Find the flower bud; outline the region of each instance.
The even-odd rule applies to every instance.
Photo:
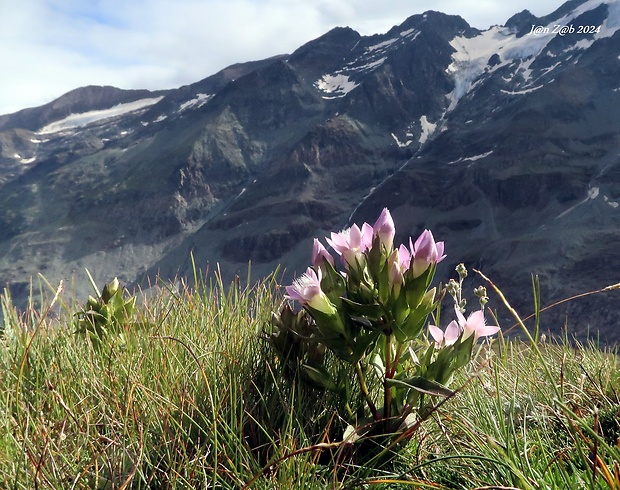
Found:
[[[438,263],[446,257],[443,255],[444,247],[444,242],[435,242],[432,232],[425,230],[418,238],[413,246],[410,239],[410,244],[413,260],[411,267],[413,267],[413,276],[418,277],[426,271],[430,265]]]
[[[384,208],[382,212],[373,227],[373,234],[378,236],[380,241],[381,245],[385,247],[389,253],[392,251],[393,241],[395,234],[395,227],[394,222],[388,209]]]
[[[312,252],[312,263],[314,267],[320,267],[323,263],[325,261],[329,262],[334,267],[334,259],[316,237],[314,240]]]

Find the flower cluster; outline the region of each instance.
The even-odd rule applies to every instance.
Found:
[[[425,230],[414,242],[409,238],[409,248],[403,244],[398,249],[393,249],[395,230],[394,222],[388,209],[384,208],[381,214],[373,226],[365,222],[360,229],[356,224],[338,233],[331,233],[331,238],[326,238],[327,242],[340,257],[342,264],[347,271],[353,269],[358,272],[368,265],[367,259],[375,241],[387,260],[387,278],[390,289],[398,294],[405,281],[405,274],[409,272],[413,279],[418,278],[445,258],[443,242],[436,242],[431,231]],[[333,306],[321,290],[321,273],[327,262],[333,269],[335,265],[334,258],[315,237],[312,252],[312,261],[313,267],[309,267],[306,272],[291,285],[286,287],[287,298],[298,301],[303,305],[323,311]]]
[[[426,414],[429,395],[448,395],[452,393],[447,387],[454,372],[470,361],[474,345],[479,338],[491,336],[499,331],[499,327],[486,325],[482,309],[464,317],[464,301],[461,297],[462,280],[467,275],[464,266],[459,265],[459,282],[451,280],[447,290],[455,301],[455,319],[443,330],[432,323],[425,329],[429,315],[438,313],[446,290],[430,286],[438,263],[445,259],[444,242],[436,241],[431,231],[425,229],[414,242],[412,238],[395,248],[395,225],[389,210],[385,207],[374,224],[354,225],[325,239],[336,255],[331,254],[318,239],[314,240],[310,267],[287,288],[285,298],[299,302],[303,307],[303,312],[293,315],[288,304],[280,315],[275,314],[272,323],[272,343],[282,358],[287,357],[283,346],[294,350],[299,359],[291,365],[299,366],[315,386],[335,391],[345,398],[347,406],[351,403],[349,378],[333,371],[334,363],[325,362],[324,351],[332,352],[341,362],[353,366],[367,407],[374,421],[384,421],[384,434],[393,434],[405,427],[413,413]],[[368,376],[373,370],[376,374],[384,396],[377,398],[368,387]]]

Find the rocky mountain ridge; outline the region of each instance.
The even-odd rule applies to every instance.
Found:
[[[478,268],[495,280],[516,306],[531,310],[530,273],[541,276],[544,303],[618,281],[618,236],[620,101],[620,4],[603,0],[573,0],[540,20],[527,11],[483,32],[472,28],[462,18],[430,11],[409,18],[385,34],[364,37],[349,28],[336,28],[288,55],[233,66],[196,84],[162,92],[126,91],[101,86],[78,89],[45,106],[0,117],[0,280],[11,285],[12,296],[23,299],[29,288],[29,277],[40,272],[51,281],[74,276],[78,293],[87,286],[82,270],[87,267],[101,283],[118,274],[124,282],[145,285],[155,276],[191,276],[191,255],[197,265],[218,263],[225,274],[243,273],[251,260],[253,277],[269,273],[280,263],[290,275],[306,268],[312,238],[376,217],[383,206],[391,208],[401,240],[428,227],[446,243],[447,258],[437,276],[447,279],[458,261]],[[549,318],[551,330],[558,331],[568,310],[573,332],[602,329],[610,339],[620,338],[613,325],[616,315],[604,295],[591,302],[572,303]],[[552,33],[557,26],[572,26],[574,32]]]

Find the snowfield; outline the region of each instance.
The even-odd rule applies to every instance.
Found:
[[[129,103],[119,104],[110,108],[101,110],[89,111],[84,113],[72,114],[61,120],[53,122],[42,128],[36,133],[41,134],[48,134],[83,126],[105,119],[140,110],[155,104],[164,98],[160,97],[143,99],[135,101]]]

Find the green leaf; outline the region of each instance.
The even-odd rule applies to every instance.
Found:
[[[377,280],[383,267],[382,262],[386,261],[382,255],[382,248],[379,236],[375,235],[370,249],[366,253],[368,266],[371,274],[374,279]]]
[[[339,391],[337,386],[329,372],[322,366],[318,366],[316,367],[305,364],[302,367],[305,373],[311,381],[319,387],[330,391],[337,392]]]
[[[340,337],[322,337],[316,336],[316,341],[324,345],[328,349],[334,353],[337,357],[349,363],[353,363],[357,360],[352,347],[344,338]]]
[[[97,296],[97,297],[101,297],[101,294],[98,289],[94,280],[88,269],[85,269],[85,271],[92,286]]]
[[[471,360],[471,356],[474,343],[475,337],[472,333],[467,339],[463,340],[459,343],[454,345],[455,351],[454,365],[453,369],[455,370],[460,368],[466,365]]]
[[[93,296],[89,295],[87,301],[87,307],[90,309],[100,308],[100,302],[96,299]]]
[[[361,304],[353,301],[343,297],[343,303],[345,303],[350,310],[357,315],[364,316],[370,319],[374,320],[378,320],[382,317],[383,313],[383,309],[381,305],[377,303],[369,304]]]
[[[342,276],[329,262],[325,261],[323,267],[324,274],[321,283],[321,290],[325,293],[332,303],[338,307],[340,306],[342,297],[345,293],[345,284],[344,279]]]
[[[377,340],[382,333],[382,330],[376,329],[364,335],[361,335],[354,340],[352,354],[352,362],[355,362],[359,360],[370,350],[373,345]]]
[[[306,305],[305,308],[314,319],[318,329],[324,338],[332,338],[347,335],[342,319],[338,313],[338,311],[334,311],[334,313],[326,313]]]
[[[394,318],[397,323],[402,324],[406,319],[410,312],[410,308],[407,302],[405,290],[401,287],[400,291],[397,297],[392,299],[392,310]]]
[[[410,308],[413,309],[419,305],[422,300],[433,277],[436,266],[431,264],[421,276],[414,278],[413,275],[413,268],[411,267],[405,274],[405,282],[404,286],[407,302]]]
[[[371,363],[373,367],[378,378],[382,380],[385,376],[386,371],[385,370],[385,366],[382,359],[381,355],[377,352],[373,357]]]
[[[422,300],[416,308],[411,310],[404,323],[401,324],[399,328],[395,328],[394,332],[398,341],[403,343],[416,337],[419,335],[426,322],[428,316],[434,309],[436,305],[432,302],[432,298],[434,298],[435,291],[432,289],[426,293]]]
[[[406,387],[427,394],[437,396],[453,396],[455,392],[436,382],[420,376],[415,376],[404,380],[394,379],[386,379],[387,386],[392,387],[401,388]]]

